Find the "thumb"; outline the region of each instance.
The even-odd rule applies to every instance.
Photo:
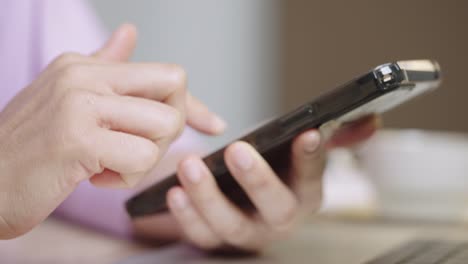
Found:
[[[134,25],[128,24],[124,24],[117,28],[113,33],[104,46],[93,54],[94,57],[106,60],[115,61],[127,61],[131,56],[136,45],[137,35],[137,31]]]

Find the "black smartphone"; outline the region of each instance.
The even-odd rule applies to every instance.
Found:
[[[364,116],[376,113],[382,113],[416,96],[438,87],[440,80],[440,69],[436,61],[429,60],[409,60],[383,64],[345,84],[305,104],[285,115],[268,122],[250,133],[238,139],[249,143],[262,155],[278,175],[285,175],[290,166],[290,151],[292,140],[300,133],[312,128],[323,128],[332,123],[350,122]],[[180,184],[175,174],[151,186],[133,197],[126,202],[126,208],[131,217],[138,217],[167,211],[166,198],[167,191],[172,187]],[[254,207],[245,193],[230,174],[224,162],[223,155],[225,148],[221,148],[203,159],[214,176],[220,188],[230,200],[239,206],[247,209]],[[288,178],[282,177],[283,181],[287,182]]]

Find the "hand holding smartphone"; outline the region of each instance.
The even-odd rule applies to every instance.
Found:
[[[383,64],[332,91],[321,96],[316,99],[301,106],[287,114],[271,121],[237,140],[248,142],[261,154],[278,175],[285,175],[284,171],[290,170],[290,160],[289,156],[292,140],[301,133],[309,129],[318,128],[325,130],[345,122],[349,122],[374,113],[382,113],[410,99],[437,87],[440,82],[440,69],[436,62],[428,60],[414,60]],[[132,218],[167,211],[166,194],[169,189],[179,184],[176,175],[172,175],[128,200],[126,204],[127,210]],[[244,208],[251,208],[252,204],[245,193],[230,174],[223,159],[224,147],[203,159],[214,176],[220,188],[227,197],[237,205]],[[285,177],[284,181],[289,181]]]

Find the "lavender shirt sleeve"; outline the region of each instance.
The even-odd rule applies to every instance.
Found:
[[[51,0],[4,0],[0,12],[0,111],[15,94],[32,81],[43,68],[55,57],[64,52],[70,51],[88,54],[101,46],[107,35],[86,2],[78,0],[57,1]],[[83,182],[56,211],[55,215],[68,219],[99,230],[128,238],[131,234],[130,222],[123,208],[124,201],[131,195],[133,191],[99,189],[93,186],[88,182]],[[157,180],[174,168],[178,158],[185,153],[201,149],[196,134],[187,128],[181,138],[173,145],[152,176],[153,180]]]
[[[0,11],[0,110],[21,89],[31,82],[37,75],[54,57],[63,52],[72,51],[83,53],[90,53],[102,45],[107,35],[87,4],[88,3],[78,0],[65,1],[43,0],[3,0]]]

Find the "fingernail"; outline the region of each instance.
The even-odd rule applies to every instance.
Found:
[[[192,159],[187,159],[183,164],[183,174],[191,183],[196,184],[200,182],[202,177],[201,170],[200,172],[199,166],[196,161]]]
[[[186,207],[188,203],[188,199],[185,193],[181,190],[178,190],[174,192],[172,198],[172,202],[175,207],[179,209],[182,209]]]
[[[212,124],[214,128],[217,132],[222,132],[226,129],[227,125],[227,124],[223,119],[218,116],[214,115],[216,116],[213,117]]]
[[[317,131],[313,131],[306,134],[304,140],[304,144],[303,148],[306,153],[311,153],[315,152],[318,148],[320,144],[320,135]]]
[[[247,147],[242,144],[238,144],[234,146],[234,148],[233,153],[235,165],[241,170],[247,171],[248,170],[253,166],[253,161],[252,154],[245,148]]]

